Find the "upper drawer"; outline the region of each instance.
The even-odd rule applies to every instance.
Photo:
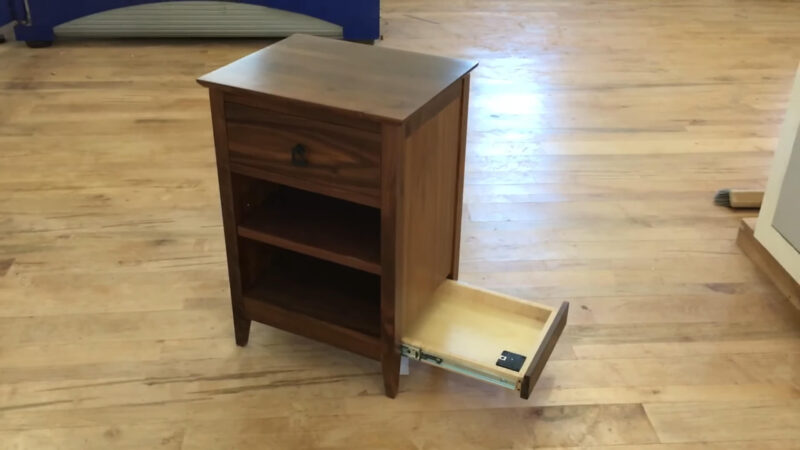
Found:
[[[380,206],[380,160],[381,138],[379,133],[272,111],[236,103],[226,102],[225,107],[229,155],[232,170],[267,178],[279,183],[373,206]]]

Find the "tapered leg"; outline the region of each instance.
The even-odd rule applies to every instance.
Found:
[[[401,357],[400,353],[395,351],[395,352],[388,354],[384,353],[382,360],[382,370],[386,397],[395,398],[398,392],[399,388],[400,367]]]
[[[235,337],[236,344],[243,347],[248,343],[251,320],[244,314],[244,306],[242,296],[242,278],[237,230],[237,225],[241,217],[241,212],[236,197],[236,190],[239,186],[234,186],[234,180],[229,168],[227,141],[227,133],[223,92],[212,88],[209,93],[210,98],[217,163],[222,215],[227,259]]]
[[[234,313],[234,318],[233,316],[234,324],[235,338],[237,346],[246,346],[248,342],[251,323],[251,320],[246,318],[239,314]]]

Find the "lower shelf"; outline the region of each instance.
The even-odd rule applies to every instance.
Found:
[[[244,300],[246,312],[249,318],[261,323],[347,350],[375,360],[381,359],[380,337],[365,334],[327,322],[251,297],[246,296]]]
[[[380,278],[374,275],[302,255],[272,248],[265,267],[252,285],[244,291],[245,310],[250,319],[349,350],[374,359],[380,359]]]

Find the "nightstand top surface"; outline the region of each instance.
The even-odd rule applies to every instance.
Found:
[[[290,37],[240,59],[228,65],[207,74],[198,79],[199,84],[210,87],[220,87],[260,94],[338,109],[381,120],[396,122],[403,122],[440,92],[477,66],[474,62],[348,42],[299,34]]]

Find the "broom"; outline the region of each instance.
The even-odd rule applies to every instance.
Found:
[[[717,192],[714,198],[714,203],[720,206],[724,206],[732,208],[760,208],[764,195],[764,191],[737,189],[722,189]]]

